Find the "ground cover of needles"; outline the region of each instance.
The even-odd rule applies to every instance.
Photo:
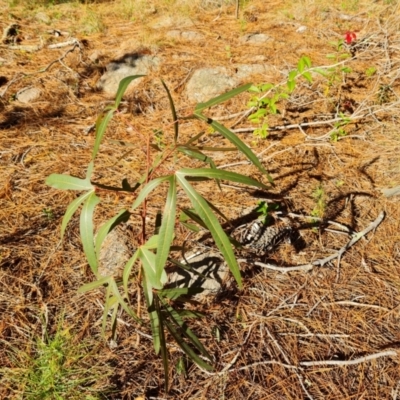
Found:
[[[36,342],[59,331],[68,332],[71,347],[84,348],[84,356],[75,361],[78,371],[89,371],[96,378],[68,398],[148,399],[397,399],[400,395],[399,343],[400,267],[400,197],[385,190],[400,185],[400,10],[397,1],[250,1],[240,5],[238,19],[233,2],[217,7],[211,2],[104,2],[93,4],[68,3],[45,7],[0,1],[3,28],[14,22],[19,24],[23,44],[54,41],[53,29],[68,32],[83,45],[66,55],[68,48],[42,49],[32,52],[1,46],[0,129],[0,342],[0,398],[27,398],[11,375],[24,367],[24,359],[35,356]],[[223,185],[221,192],[213,182],[198,185],[202,194],[232,219],[245,209],[256,205],[259,197],[271,199],[285,211],[339,222],[358,232],[369,226],[384,211],[384,221],[330,264],[307,271],[283,272],[254,266],[243,269],[244,290],[238,291],[233,280],[227,293],[192,308],[206,315],[190,324],[215,359],[215,372],[209,373],[189,363],[185,374],[179,366],[182,354],[170,338],[170,393],[165,393],[162,360],[154,354],[148,325],[140,326],[121,312],[115,342],[110,342],[111,330],[101,337],[102,290],[77,295],[77,288],[94,279],[85,259],[80,241],[78,215],[72,219],[62,244],[60,240],[61,218],[75,194],[49,188],[43,181],[54,172],[83,177],[93,149],[94,131],[88,129],[113,98],[95,88],[108,63],[132,51],[162,58],[160,69],[149,75],[128,92],[103,141],[93,178],[104,184],[119,185],[125,177],[132,184],[145,172],[147,139],[156,144],[155,130],[163,130],[163,140],[173,140],[173,129],[168,99],[159,78],[170,88],[179,116],[188,115],[195,105],[187,99],[186,84],[195,69],[209,67],[233,69],[235,64],[263,63],[271,66],[269,75],[256,75],[242,82],[282,84],[303,55],[309,57],[313,67],[340,65],[328,78],[313,73],[313,83],[300,79],[292,96],[278,104],[279,113],[268,118],[269,127],[288,125],[287,129],[272,129],[266,138],[256,137],[250,129],[259,127],[239,114],[248,111],[249,92],[212,109],[210,116],[237,131],[240,138],[255,151],[276,184],[261,195],[234,185]],[[300,231],[304,245],[301,250],[286,242],[269,256],[270,262],[282,267],[306,264],[334,253],[346,244],[348,236],[316,228]],[[103,191],[101,209],[94,215],[97,226],[133,202],[135,197]],[[268,180],[236,151],[217,155],[217,166],[232,165],[231,170],[256,178],[268,185]],[[190,29],[205,36],[201,41],[166,36],[167,29],[180,29],[179,18],[193,22]],[[368,38],[349,58],[339,58],[345,51],[334,46],[351,31],[360,39]],[[181,136],[188,139],[208,127],[190,119],[181,124]],[[20,89],[32,86],[40,89],[41,97],[24,104],[14,98]],[[149,198],[149,215],[155,216],[166,198],[162,189]],[[274,39],[256,46],[239,40],[245,34],[259,32]],[[209,131],[203,146],[227,146],[223,137]],[[152,28],[152,24],[171,15],[178,26]],[[339,127],[323,121],[342,112],[347,123]],[[132,295],[145,317],[139,290]],[[189,234],[177,225],[177,243]],[[132,233],[139,231],[140,217],[132,222]],[[164,166],[166,174],[174,170],[173,160]],[[50,17],[45,23],[37,18],[38,11]],[[325,360],[337,361],[337,365],[323,364]]]

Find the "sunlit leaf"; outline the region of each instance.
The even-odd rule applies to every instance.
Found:
[[[163,80],[161,80],[162,84],[164,87],[167,93],[169,101],[173,119],[174,127],[174,143],[176,143],[178,139],[179,129],[179,124],[177,115],[174,103],[172,97],[168,88]]]
[[[160,323],[158,311],[156,309],[153,299],[153,295],[151,286],[149,286],[145,278],[143,280],[143,288],[147,305],[147,309],[149,314],[152,333],[153,340],[153,344],[156,354],[159,354],[160,350]]]
[[[57,189],[82,191],[85,190],[93,190],[94,188],[90,180],[86,179],[82,179],[74,177],[68,175],[58,174],[51,174],[46,180],[45,182],[47,185]]]
[[[132,76],[129,76],[124,78],[120,81],[116,96],[116,99],[114,105],[115,109],[118,109],[119,106],[123,96],[126,90],[130,83],[134,80],[146,76],[144,75],[136,75]]]
[[[88,283],[80,287],[77,292],[80,293],[84,293],[93,290],[102,286],[105,284],[109,283],[109,282],[111,278],[110,276],[105,276],[107,277],[103,277],[93,282]]]
[[[123,283],[125,295],[128,296],[128,281],[131,274],[131,271],[135,263],[138,258],[140,249],[138,249],[125,265],[123,269]]]
[[[161,279],[161,275],[168,257],[171,245],[174,237],[174,233],[176,209],[177,194],[176,185],[176,180],[175,176],[171,176],[169,180],[169,188],[163,214],[161,226],[159,232],[159,236],[163,239],[158,241],[158,244],[156,256],[156,278],[159,282]]]
[[[229,240],[211,209],[203,197],[201,197],[179,171],[176,174],[178,182],[189,198],[193,206],[200,217],[204,222],[210,231],[217,246],[223,255],[225,260],[227,263],[240,288],[242,287],[240,271]]]
[[[95,206],[101,201],[93,191],[85,202],[82,209],[80,219],[80,234],[83,247],[86,257],[91,268],[93,273],[97,276],[98,266],[94,245],[93,232],[93,214]]]
[[[79,207],[93,192],[94,191],[90,191],[84,193],[79,197],[72,201],[69,205],[64,215],[61,226],[61,239],[63,239],[66,227],[73,215]]]
[[[102,115],[99,116],[96,122],[96,137],[92,153],[92,159],[95,159],[99,150],[100,144],[105,132],[108,125],[113,116],[115,109],[110,109],[104,116]]]
[[[256,180],[248,177],[244,175],[229,171],[216,169],[201,168],[195,169],[183,168],[177,172],[187,177],[206,177],[210,179],[219,179],[239,183],[264,189],[268,188],[267,186]]]
[[[109,233],[112,228],[119,224],[123,222],[126,222],[129,218],[130,214],[129,212],[125,210],[121,210],[117,215],[110,219],[100,227],[96,236],[95,243],[95,248],[97,257],[99,257],[101,246],[108,233]]]
[[[238,136],[222,125],[215,121],[211,121],[213,122],[208,122],[212,127],[233,144],[263,173],[267,176],[267,178],[271,184],[273,184],[273,180],[271,176],[266,171],[257,157],[249,147],[245,143],[240,140]],[[202,114],[200,119],[204,120],[205,117]],[[199,113],[194,115],[199,116]]]
[[[133,204],[131,209],[132,211],[136,209],[146,198],[151,192],[153,190],[162,183],[171,179],[171,175],[167,176],[159,177],[152,180],[146,185],[145,185],[141,191]]]
[[[195,108],[195,113],[201,112],[202,111],[207,108],[209,108],[216,105],[226,101],[238,95],[239,94],[248,90],[252,87],[251,83],[244,85],[230,91],[214,98],[204,103],[199,103]]]

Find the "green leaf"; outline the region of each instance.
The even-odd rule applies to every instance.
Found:
[[[155,249],[158,247],[159,235],[154,235],[150,237],[145,244],[141,246],[141,248],[150,249]]]
[[[98,268],[97,260],[94,246],[93,233],[93,214],[95,206],[101,201],[93,191],[85,202],[81,212],[80,221],[80,234],[83,247],[86,256],[93,273],[97,276]]]
[[[288,80],[291,81],[295,80],[295,79],[297,76],[298,75],[298,71],[297,70],[293,70],[289,72],[288,76]]]
[[[91,191],[83,193],[82,195],[71,202],[68,207],[64,215],[61,226],[61,239],[63,239],[66,227],[73,215],[79,207],[93,192],[92,189]]]
[[[149,194],[149,193],[162,183],[166,181],[171,180],[170,179],[172,175],[168,175],[168,176],[159,177],[152,180],[146,185],[145,185],[141,191],[133,204],[131,209],[132,211],[136,209],[145,199]]]
[[[186,177],[205,177],[209,179],[217,179],[229,181],[239,183],[264,189],[267,189],[268,187],[262,183],[254,179],[248,177],[244,175],[229,171],[210,168],[201,168],[195,169],[183,168],[176,172],[177,175],[180,174]]]
[[[116,96],[116,99],[114,105],[115,109],[118,109],[119,106],[123,96],[126,90],[130,83],[134,80],[146,76],[144,75],[136,75],[132,76],[129,76],[124,78],[120,81]]]
[[[310,83],[312,83],[312,77],[311,73],[307,71],[308,72],[305,72],[301,75]]]
[[[296,84],[295,80],[288,80],[287,83],[287,85],[289,92],[293,92],[295,88]]]
[[[172,308],[170,305],[160,298],[161,303],[162,302],[165,309],[168,313],[173,323],[181,328],[181,331],[187,339],[189,339],[194,346],[202,353],[204,357],[208,358],[211,362],[212,358],[205,348],[194,333],[190,329],[180,316],[179,312]]]
[[[163,268],[158,275],[156,268],[156,255],[152,252],[142,247],[140,251],[139,256],[142,262],[143,268],[144,273],[149,287],[157,289],[162,289],[164,283],[166,279],[166,274]],[[157,276],[160,275],[160,278]]]
[[[189,198],[193,206],[200,217],[204,222],[210,231],[217,246],[223,255],[225,260],[227,263],[240,288],[242,287],[240,271],[229,240],[211,209],[203,197],[200,196],[188,182],[181,173],[176,173],[178,182]]]
[[[269,182],[273,185],[273,180],[271,176],[266,171],[257,157],[247,145],[239,139],[239,137],[222,125],[215,121],[212,121],[210,124],[215,130],[219,132],[242,152],[260,171],[266,175]],[[202,116],[199,118],[204,120],[204,116],[200,114],[195,116]]]
[[[108,284],[111,278],[110,276],[105,276],[107,277],[103,277],[93,282],[88,283],[80,287],[77,292],[80,293],[84,293],[98,288],[104,285],[104,284]]]
[[[131,269],[132,271],[133,266],[138,258],[140,249],[138,249],[125,265],[123,271],[123,283],[125,295],[128,296],[128,281],[131,274]]]
[[[82,179],[74,177],[68,175],[58,174],[51,174],[46,180],[45,182],[47,185],[57,189],[82,191],[85,190],[93,190],[94,188],[89,179]]]
[[[250,89],[253,85],[251,83],[244,85],[230,91],[226,93],[216,97],[210,100],[205,103],[199,103],[195,108],[195,114],[201,113],[204,109],[209,108],[216,105],[226,101],[237,95]]]
[[[119,291],[118,287],[113,277],[110,277],[109,285],[111,289],[112,292],[118,301],[124,311],[136,321],[140,323],[142,323],[142,321],[136,314],[128,305],[121,295]]]
[[[96,137],[92,153],[92,159],[94,160],[97,155],[101,141],[105,133],[106,129],[116,110],[113,108],[107,112],[104,117],[101,114],[98,118],[96,122]]]
[[[153,299],[153,295],[151,287],[147,286],[149,285],[144,276],[143,283],[143,288],[148,309],[149,314],[152,333],[153,340],[153,344],[156,354],[159,354],[160,350],[160,323],[159,314],[156,309]]]
[[[174,127],[174,141],[175,145],[178,139],[179,128],[179,124],[177,115],[174,103],[172,97],[168,88],[163,80],[161,80],[162,84],[164,87],[167,93],[169,101],[173,119]]]
[[[298,72],[302,73],[304,71],[305,67],[305,62],[302,56],[298,62],[298,65],[297,66]]]
[[[163,271],[170,251],[170,247],[172,243],[174,237],[174,233],[176,209],[177,194],[176,187],[176,180],[175,176],[171,176],[170,180],[170,184],[164,209],[161,226],[159,232],[159,236],[163,239],[158,241],[158,245],[157,250],[155,263],[156,273],[156,280],[161,282],[161,276]]]
[[[117,225],[122,222],[126,222],[129,218],[130,214],[129,212],[125,210],[121,210],[117,215],[110,219],[104,224],[100,227],[96,236],[95,243],[95,248],[97,256],[99,256],[102,243],[111,229]]]
[[[165,324],[167,328],[178,344],[188,357],[198,365],[202,368],[208,371],[212,371],[213,367],[201,359],[193,350],[182,338],[179,334],[176,329],[169,321],[165,321]]]

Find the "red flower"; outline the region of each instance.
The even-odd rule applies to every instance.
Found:
[[[345,34],[345,40],[347,44],[351,44],[352,42],[356,40],[357,37],[355,32],[347,31]]]

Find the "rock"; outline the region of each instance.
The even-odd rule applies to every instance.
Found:
[[[35,15],[35,19],[46,24],[50,24],[51,20],[49,16],[43,12],[39,12]]]
[[[204,102],[212,98],[222,94],[238,86],[239,80],[229,75],[227,69],[223,67],[218,67],[216,68],[207,68],[196,70],[186,86],[186,94],[190,101],[197,102]]]
[[[106,66],[107,72],[102,75],[96,85],[97,88],[102,90],[108,94],[115,96],[117,92],[120,82],[123,78],[134,75],[147,75],[153,68],[158,68],[160,61],[159,57],[135,54],[133,55],[126,56],[116,62],[111,63]],[[140,78],[130,82],[129,88],[137,86],[141,80]]]
[[[193,31],[185,31],[181,32],[180,30],[172,30],[166,33],[167,38],[168,37],[176,39],[181,39],[191,41],[199,40],[203,40],[205,36],[200,33]]]
[[[30,103],[37,99],[40,96],[41,92],[38,88],[32,87],[26,87],[28,88],[24,88],[17,92],[16,97],[15,95],[16,99],[17,100],[23,103]]]
[[[155,29],[175,27],[184,28],[190,27],[194,25],[192,21],[188,18],[180,17],[174,17],[168,16],[166,17],[162,17],[157,19],[153,22],[150,25],[151,28]]]
[[[240,43],[245,44],[262,44],[272,40],[273,39],[269,36],[265,34],[259,33],[255,33],[251,34],[247,34],[243,36],[239,39]]]
[[[128,245],[129,237],[123,230],[118,227],[107,234],[103,242],[100,250],[98,271],[100,276],[111,276],[117,277],[121,276],[124,266],[132,254],[130,253]]]
[[[241,80],[245,79],[251,76],[251,75],[260,74],[264,74],[269,73],[273,71],[273,67],[268,66],[263,64],[238,64],[240,65],[236,65],[237,73],[236,72],[236,77]]]
[[[298,33],[304,33],[307,29],[307,27],[305,26],[301,26],[297,28],[296,31]]]
[[[190,271],[179,268],[174,272],[169,275],[169,281],[165,288],[188,288],[202,290],[194,296],[195,300],[202,302],[209,296],[214,296],[220,292],[229,277],[229,269],[222,256],[218,251],[211,250],[207,247],[201,248],[199,247],[189,254],[185,256],[185,260],[181,262],[190,267]],[[197,274],[191,271],[195,271],[199,274]]]

